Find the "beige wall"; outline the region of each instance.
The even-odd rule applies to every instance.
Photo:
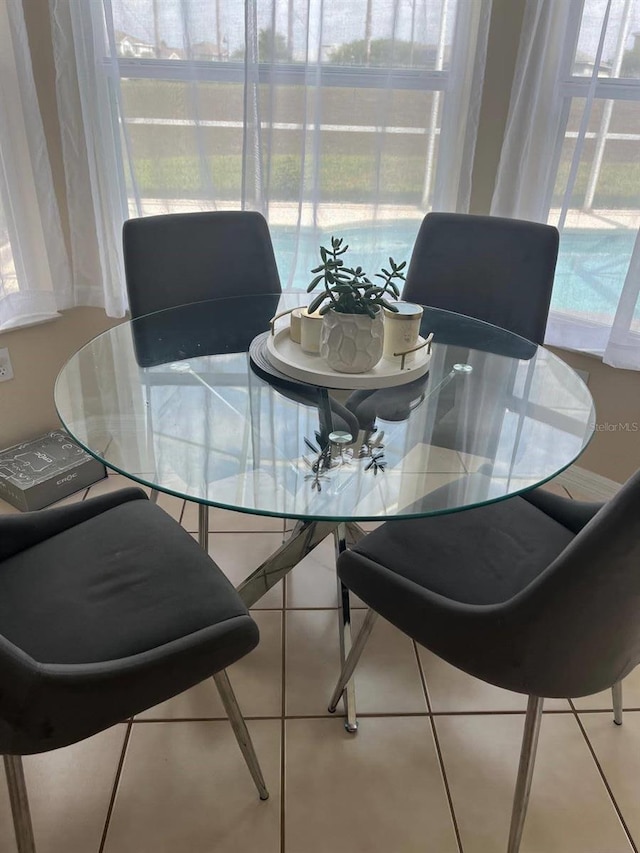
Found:
[[[109,326],[122,321],[108,319],[102,309],[90,308],[79,308],[64,313],[57,320],[0,335],[0,347],[9,347],[15,378],[11,381],[0,384],[0,448],[34,437],[60,425],[55,409],[53,398],[53,389],[56,376],[67,359],[84,343]]]
[[[640,372],[610,368],[597,358],[551,347],[554,352],[575,369],[588,372],[589,376],[587,384],[594,399],[596,410],[596,431],[590,445],[581,457],[578,465],[621,483],[640,467]]]
[[[66,312],[57,321],[0,335],[0,347],[9,347],[16,379],[0,385],[0,447],[31,437],[58,425],[53,400],[53,384],[59,368],[77,348],[96,334],[119,321],[110,320],[100,309],[81,308]],[[577,354],[557,351],[571,366],[590,372],[589,386],[595,400],[599,425],[615,425],[616,429],[599,431],[579,463],[604,476],[621,481],[640,466],[640,432],[619,430],[618,424],[640,424],[640,373],[613,369],[602,364],[599,360]],[[504,128],[508,106],[510,73],[515,61],[525,0],[494,0],[488,51],[487,82],[482,102],[475,159],[471,209],[477,213],[488,212],[499,158],[499,141]],[[54,181],[60,202],[63,230],[68,235],[68,220],[64,203],[64,178],[55,94],[55,82],[47,3],[24,2],[25,15],[32,49],[34,72],[51,158]]]
[[[516,64],[519,37],[524,10],[524,0],[493,0],[488,41],[484,83],[473,166],[473,177],[469,211],[474,214],[484,214],[489,213],[500,154],[500,144],[506,125],[510,95],[510,83]]]

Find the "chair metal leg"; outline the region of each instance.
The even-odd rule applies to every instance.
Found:
[[[622,681],[617,681],[612,687],[613,713],[613,717],[615,725],[622,725],[623,720],[622,717],[623,712],[622,697]]]
[[[526,714],[523,738],[514,797],[510,830],[507,853],[518,853],[524,825],[529,798],[538,742],[544,699],[539,697],[529,696]]]
[[[209,509],[208,505],[198,505],[198,541],[203,550],[208,551],[208,529]],[[150,494],[150,499],[153,503],[157,503],[159,494],[159,490],[155,489],[151,489]]]
[[[18,853],[35,853],[35,846],[21,755],[4,755],[4,762],[13,820]]]
[[[352,644],[351,633],[351,619],[349,591],[337,576],[338,595],[339,639],[340,659],[342,667],[350,653]],[[345,729],[350,733],[356,733],[358,727],[356,711],[355,694],[355,687],[353,681],[348,681],[344,690],[345,722]],[[334,538],[336,561],[347,548],[347,524],[339,523],[334,530]]]
[[[347,684],[350,680],[371,632],[378,615],[373,609],[369,609],[361,629],[357,636],[344,664],[328,707],[329,712],[333,714]]]
[[[238,743],[258,791],[261,800],[267,800],[269,796],[261,770],[248,730],[226,672],[222,670],[213,676],[214,680]]]
[[[208,545],[209,509],[208,505],[198,505],[198,540],[201,547],[208,553]],[[150,499],[153,503],[157,503],[159,494],[159,490],[155,489],[151,489],[150,494]]]
[[[208,505],[200,504],[198,506],[198,540],[201,547],[204,551],[208,553],[209,524],[209,509]]]

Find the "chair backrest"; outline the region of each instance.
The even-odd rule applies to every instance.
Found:
[[[507,618],[513,619],[516,641],[521,648],[519,669],[525,691],[541,696],[559,696],[572,697],[591,694],[607,688],[626,676],[640,661],[640,470],[623,487],[618,494],[603,507],[550,566],[531,584],[505,606]],[[506,659],[513,655],[513,650],[504,652]]]
[[[260,213],[246,211],[216,211],[212,212],[161,215],[127,220],[123,227],[123,243],[126,280],[131,316],[135,317],[176,306],[221,297],[281,292],[281,286],[267,222]]]
[[[551,297],[560,235],[555,227],[527,221],[486,216],[445,213],[430,213],[425,216],[416,239],[402,295],[403,299],[471,316],[504,328],[537,343],[543,342]]]

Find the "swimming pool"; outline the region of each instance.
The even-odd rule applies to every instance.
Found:
[[[560,311],[577,312],[598,319],[613,317],[624,282],[635,240],[635,231],[628,229],[565,229],[561,236],[551,309]],[[275,225],[270,226],[276,256],[284,287],[305,289],[311,278],[310,270],[319,264],[318,249],[320,245],[328,245],[332,234],[342,236],[352,249],[354,259],[370,274],[377,271],[392,256],[396,261],[409,260],[421,220],[402,221],[379,221],[373,228],[371,223],[336,226],[333,230],[304,228],[297,232],[295,228]]]

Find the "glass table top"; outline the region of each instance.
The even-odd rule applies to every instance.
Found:
[[[429,515],[459,510],[505,498],[546,482],[579,457],[593,434],[595,419],[592,396],[573,369],[547,350],[496,327],[462,315],[425,307],[420,334],[435,333],[428,375],[405,386],[374,390],[336,391],[275,379],[256,369],[248,353],[253,338],[268,329],[271,316],[306,301],[306,293],[228,298],[179,307],[122,323],[89,342],[70,359],[59,374],[55,389],[56,408],[67,431],[88,451],[112,469],[150,487],[201,503],[259,514],[314,520],[375,520]]]

